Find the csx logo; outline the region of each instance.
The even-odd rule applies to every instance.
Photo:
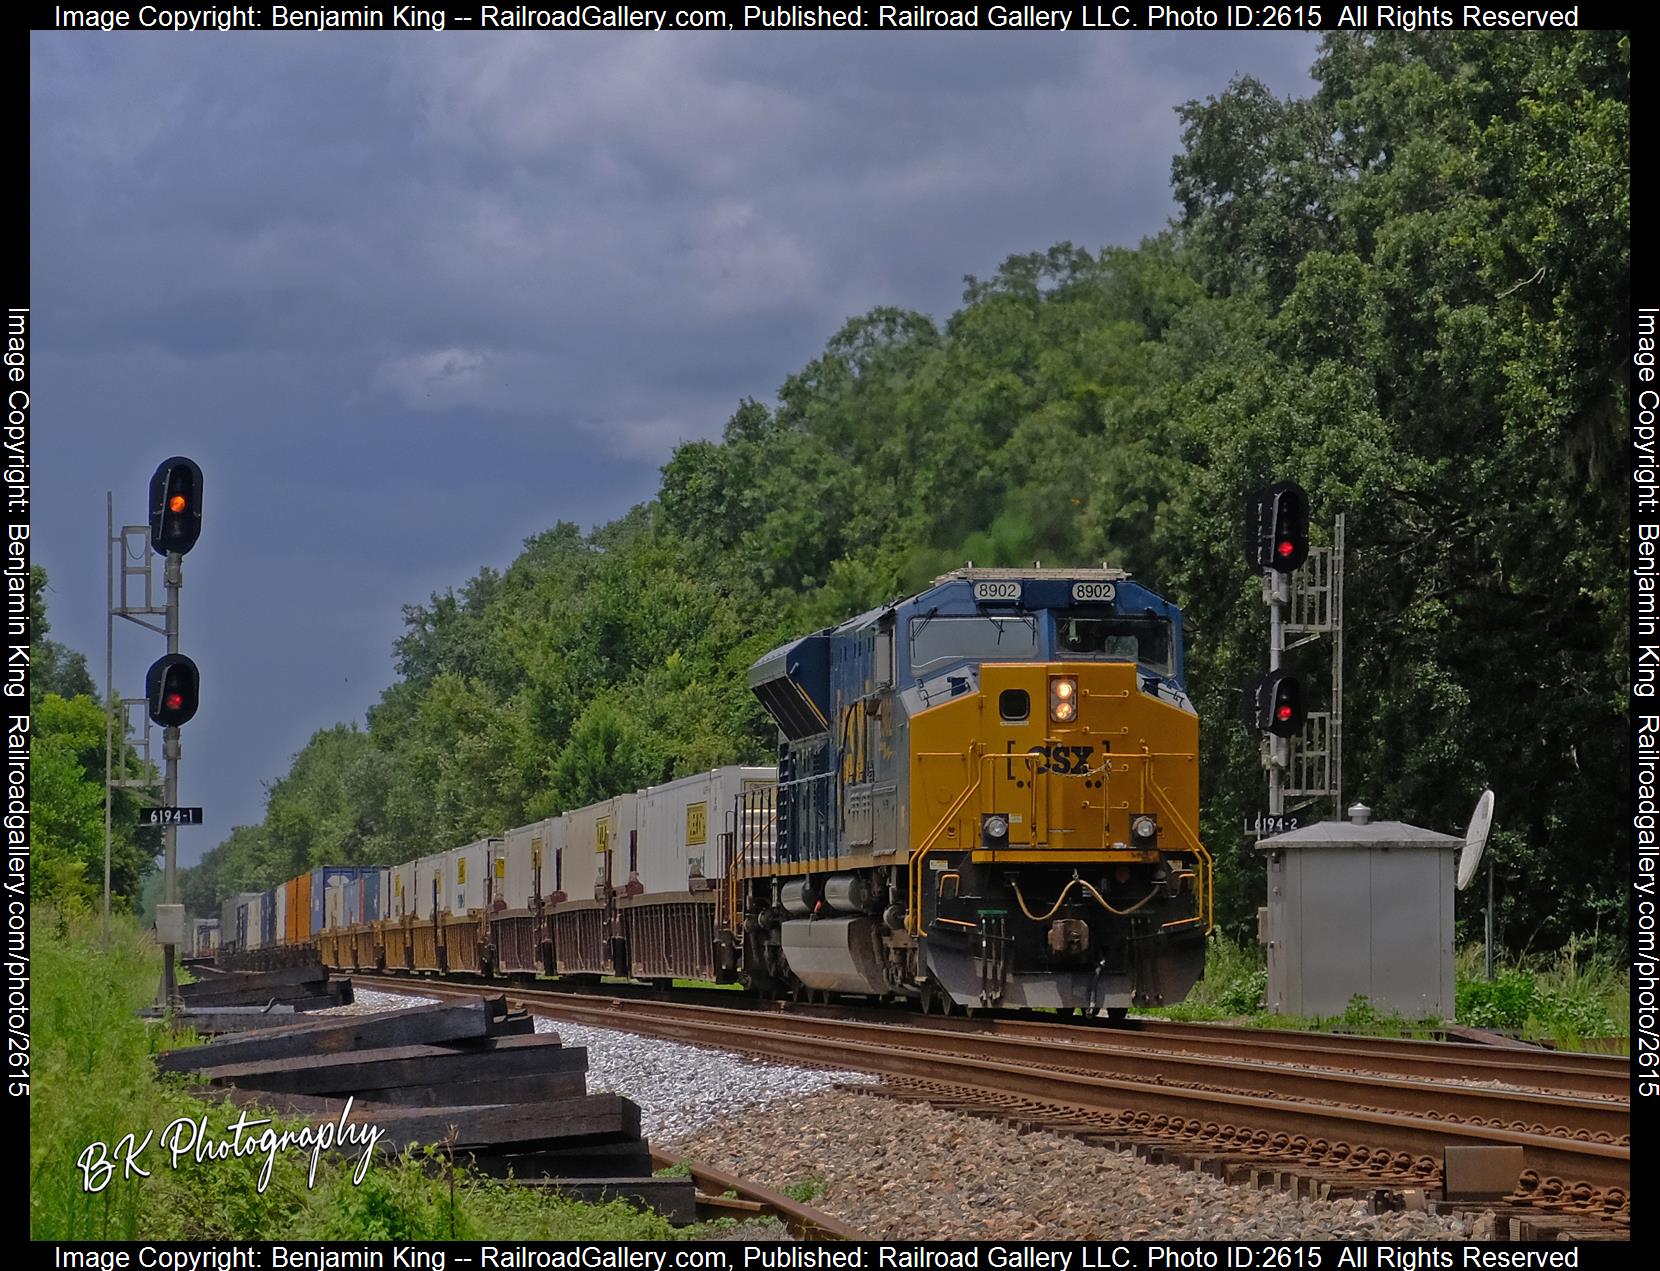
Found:
[[[1035,769],[1038,774],[1052,772],[1063,775],[1083,775],[1090,771],[1090,759],[1094,750],[1093,746],[1035,745],[1027,753],[1041,757]]]

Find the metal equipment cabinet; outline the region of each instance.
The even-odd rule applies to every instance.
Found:
[[[1363,995],[1372,1006],[1414,1019],[1453,1017],[1455,1005],[1454,930],[1455,865],[1463,840],[1395,821],[1372,822],[1370,810],[1358,804],[1350,809],[1350,820],[1322,822],[1258,841],[1257,848],[1268,858],[1267,907],[1259,913],[1259,938],[1268,948],[1267,1008],[1274,1013],[1302,1016],[1342,1015],[1352,997]]]

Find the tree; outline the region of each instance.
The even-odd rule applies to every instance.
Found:
[[[50,692],[69,699],[80,695],[94,697],[98,695],[84,655],[47,638],[50,628],[46,615],[45,594],[49,586],[46,571],[38,565],[32,565],[30,577],[29,610],[31,636],[30,703]]]

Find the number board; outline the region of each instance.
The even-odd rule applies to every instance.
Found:
[[[607,853],[610,849],[610,818],[600,818],[596,823],[595,834],[596,853]]]
[[[1018,605],[1022,599],[1022,585],[1019,581],[1009,580],[984,580],[973,583],[973,595],[975,602],[983,604],[1011,604]]]
[[[1072,586],[1072,599],[1076,602],[1113,602],[1116,596],[1116,585],[1110,582],[1075,582]]]
[[[203,809],[199,807],[151,807],[143,810],[141,823],[150,826],[185,825],[199,825],[203,823]]]
[[[686,844],[690,846],[707,844],[707,804],[705,800],[686,805]]]

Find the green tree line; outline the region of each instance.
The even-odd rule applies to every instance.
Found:
[[[398,862],[639,784],[770,752],[770,728],[746,690],[745,667],[775,642],[906,593],[957,564],[1119,563],[1187,610],[1192,689],[1202,717],[1204,835],[1221,862],[1220,906],[1229,928],[1246,931],[1261,893],[1261,870],[1238,827],[1263,806],[1257,747],[1239,723],[1240,687],[1263,669],[1266,615],[1240,546],[1244,494],[1269,480],[1296,479],[1309,490],[1317,528],[1348,516],[1346,790],[1389,817],[1457,829],[1485,784],[1498,791],[1504,932],[1513,944],[1560,942],[1569,932],[1620,926],[1626,731],[1625,329],[1629,298],[1629,41],[1618,32],[1331,34],[1316,58],[1312,96],[1282,101],[1250,78],[1182,108],[1183,142],[1171,173],[1179,213],[1167,231],[1134,247],[1057,247],[1009,257],[991,278],[967,278],[961,306],[945,320],[886,306],[851,320],[766,403],[741,401],[718,440],[683,444],[665,466],[656,498],[590,533],[563,523],[529,540],[515,561],[405,610],[395,681],[366,721],[320,731],[270,789],[264,823],[239,828],[187,878],[186,896],[204,913],[219,896],[324,863]]]
[[[31,567],[29,609],[31,624],[30,693],[31,896],[72,912],[101,903],[104,872],[105,757],[107,716],[82,654],[50,639],[45,599],[50,583],[43,567]],[[137,904],[146,876],[154,871],[161,831],[139,828],[140,790],[125,788],[116,791],[111,810],[111,890],[114,907],[128,911]],[[157,777],[153,769],[147,771],[129,754],[119,775]]]

